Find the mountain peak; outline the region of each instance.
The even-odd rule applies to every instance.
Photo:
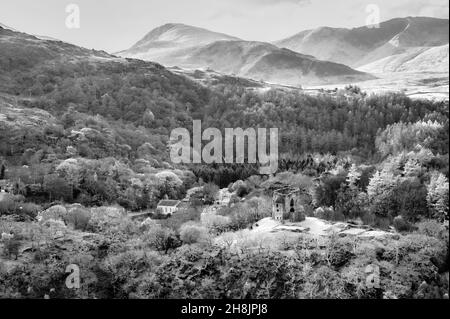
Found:
[[[188,47],[198,45],[205,45],[216,41],[225,40],[239,40],[238,38],[198,27],[179,23],[167,23],[150,31],[139,41],[130,50],[143,49],[163,46],[166,47],[176,43],[177,47]]]

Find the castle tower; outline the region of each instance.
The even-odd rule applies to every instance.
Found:
[[[303,204],[301,198],[301,193],[300,189],[293,187],[287,186],[274,191],[272,201],[272,218],[277,221],[283,222],[288,220],[294,222],[301,221],[305,219],[304,210]]]

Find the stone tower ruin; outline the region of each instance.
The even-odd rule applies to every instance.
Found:
[[[272,215],[273,219],[281,222],[288,221],[295,222],[299,222],[305,220],[305,213],[306,207],[303,205],[305,204],[302,198],[302,191],[298,188],[287,186],[276,190],[273,192],[272,207]]]

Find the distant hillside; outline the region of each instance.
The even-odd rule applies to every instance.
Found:
[[[424,17],[409,17],[407,18],[397,18],[381,23],[379,28],[362,27],[351,29],[323,27],[301,32],[291,37],[275,42],[277,46],[290,49],[294,51],[315,56],[316,58],[346,64],[353,67],[359,67],[386,57],[407,52],[411,47],[429,47],[447,45],[449,41],[449,20]]]
[[[266,43],[242,41],[220,41],[200,48],[194,51],[183,59],[183,66],[200,68],[206,66],[212,69],[227,73],[269,82],[290,85],[295,85],[345,82],[349,81],[371,79],[371,76],[354,70],[344,65],[318,60],[311,56],[299,54],[289,50],[281,49]]]
[[[373,77],[340,64],[319,60],[311,56],[301,54],[285,49],[280,49],[272,44],[239,40],[228,36],[193,27],[182,25],[170,25],[163,26],[152,31],[145,37],[130,49],[119,53],[122,56],[151,60],[170,66],[205,69],[209,68],[222,73],[285,85],[303,85],[310,84],[339,83],[353,81],[362,81],[374,78]]]
[[[449,44],[436,47],[426,47],[412,48],[401,54],[393,55],[358,68],[360,71],[372,73],[406,72],[449,72]]]
[[[202,70],[196,69],[184,69],[177,67],[168,68],[171,72],[185,76],[193,80],[206,86],[211,88],[222,85],[229,85],[241,87],[246,88],[264,88],[268,87],[267,83],[240,77],[228,75],[221,73],[215,71],[211,69]]]

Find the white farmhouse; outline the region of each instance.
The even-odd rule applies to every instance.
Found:
[[[157,208],[157,213],[163,215],[171,215],[178,211],[179,210],[179,206],[181,202],[177,200],[162,200],[158,203]]]

